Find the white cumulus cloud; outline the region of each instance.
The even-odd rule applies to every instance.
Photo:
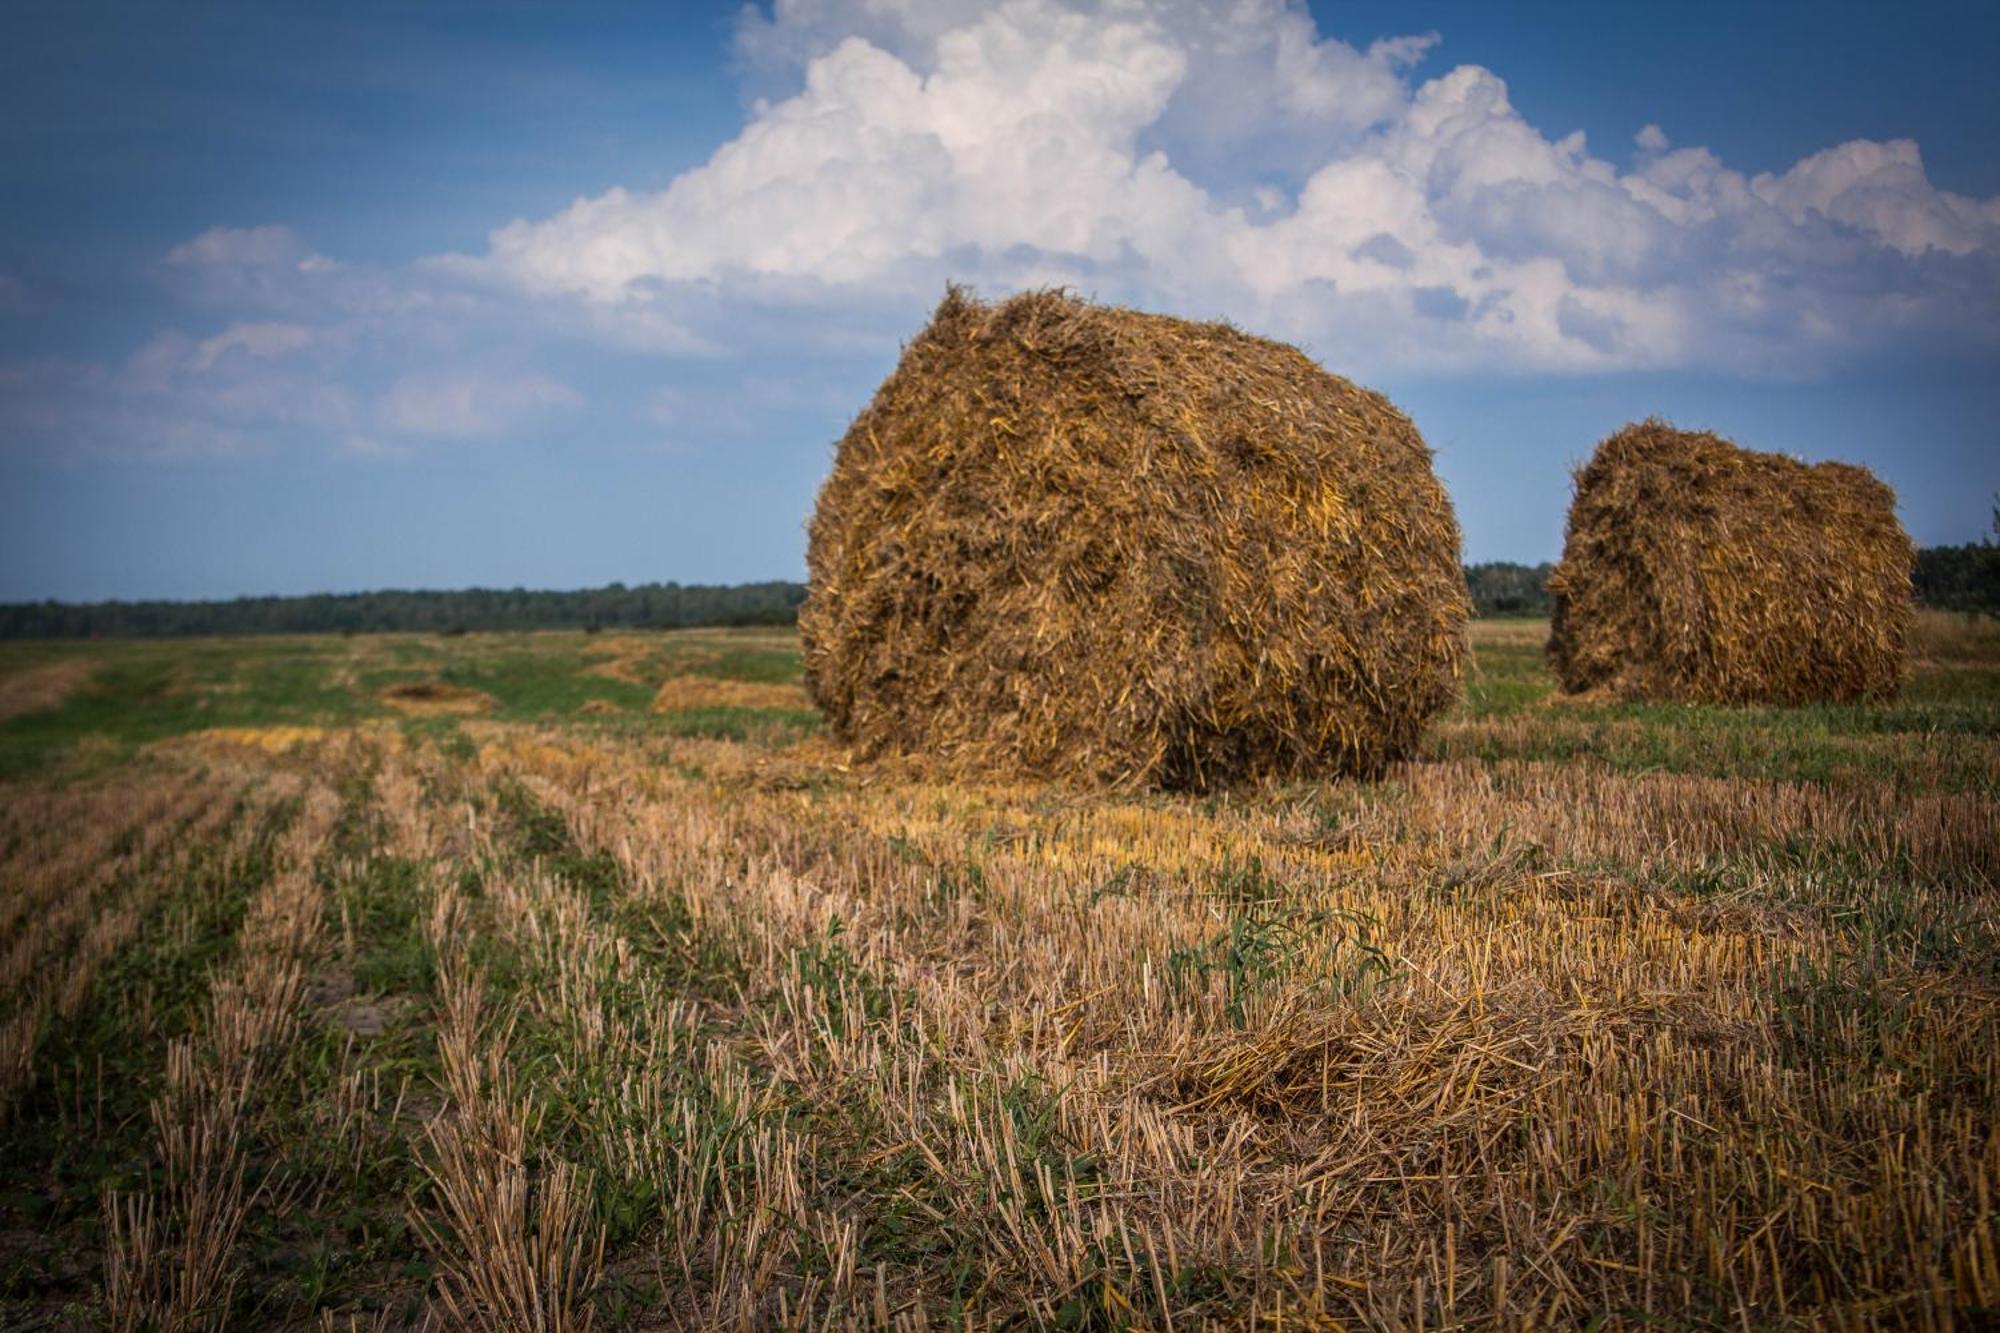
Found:
[[[1303,6],[1283,0],[1009,0],[997,5],[783,0],[744,19],[738,45],[755,78],[791,93],[756,103],[742,132],[657,193],[612,188],[548,218],[510,223],[469,267],[532,292],[675,322],[724,291],[757,305],[903,302],[953,276],[993,290],[1058,280],[1139,304],[1216,315],[1305,340],[1328,356],[1405,369],[1619,370],[1694,367],[1802,370],[1883,336],[1925,331],[1993,337],[2000,202],[1966,199],[1931,185],[1915,143],[1857,141],[1814,154],[1784,173],[1746,177],[1703,148],[1674,149],[1660,125],[1644,125],[1627,166],[1593,155],[1580,133],[1553,139],[1518,114],[1496,73],[1464,65],[1419,82],[1413,72],[1435,40],[1422,34],[1359,49],[1320,34]]]
[[[498,225],[483,251],[391,264],[342,262],[283,225],[217,226],[169,249],[150,275],[185,308],[128,356],[90,364],[42,358],[0,366],[0,449],[184,457],[303,444],[386,456],[457,438],[524,439],[562,418],[579,438],[696,446],[826,428],[864,393],[949,279],[995,294],[1056,283],[1145,308],[1216,318],[1300,343],[1332,367],[1357,376],[1706,370],[1729,375],[1812,375],[1891,348],[1991,351],[2000,344],[2000,204],[1938,189],[1911,140],[1830,145],[1781,172],[1748,174],[1633,108],[1634,138],[1605,150],[1525,120],[1494,70],[1439,65],[1439,39],[1426,32],[1355,46],[1324,35],[1297,0],[780,0],[744,14],[735,41],[750,100],[741,130],[657,191],[606,185],[558,212]],[[0,313],[37,314],[47,297],[0,273]]]
[[[1809,156],[1782,175],[1761,174],[1750,182],[1752,192],[1797,225],[1809,222],[1815,215],[1856,229],[1905,254],[1919,255],[1930,249],[1961,256],[1991,247],[2000,228],[2000,199],[1980,202],[1930,187],[1917,144],[1905,138],[1884,143],[1859,139]]]

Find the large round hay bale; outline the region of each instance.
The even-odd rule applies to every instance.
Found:
[[[841,442],[809,531],[810,592],[800,614],[808,686],[836,734],[867,754],[894,753],[957,773],[1029,775],[1089,783],[1200,788],[1247,777],[1370,772],[1411,749],[1425,720],[1455,698],[1465,655],[1466,602],[1455,517],[1418,432],[1385,398],[1327,373],[1296,349],[1233,329],[1087,303],[1060,292],[1034,292],[988,306],[953,288]]]
[[[1809,465],[1782,455],[1747,450],[1712,434],[1684,432],[1652,418],[1607,438],[1577,475],[1563,556],[1550,582],[1555,608],[1548,654],[1566,691],[1600,690],[1619,697],[1728,703],[1854,701],[1892,697],[1903,679],[1905,641],[1911,626],[1912,545],[1896,517],[1894,492],[1864,468],[1836,463]]]

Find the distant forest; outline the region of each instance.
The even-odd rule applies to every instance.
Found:
[[[1476,614],[1480,616],[1544,616],[1549,613],[1550,603],[1546,582],[1554,566],[1547,561],[1533,566],[1509,562],[1489,562],[1465,566],[1465,576]]]
[[[480,631],[553,629],[672,628],[793,624],[806,591],[804,584],[775,581],[727,586],[649,584],[571,591],[493,590],[403,591],[252,597],[223,601],[147,601],[70,604],[51,601],[0,606],[0,638],[140,637],[251,634],[418,632],[450,634]]]
[[[572,591],[490,590],[402,591],[245,598],[223,601],[146,601],[73,604],[53,601],[0,605],[0,639],[176,636],[254,634],[417,632],[439,633],[547,629],[654,629],[791,625],[807,591],[801,583],[775,581],[740,585],[614,584],[604,588]],[[2000,545],[1990,541],[1920,550],[1914,572],[1916,599],[1925,606],[2000,615]],[[1484,616],[1544,616],[1550,611],[1546,582],[1553,565],[1489,562],[1466,566],[1466,579],[1477,614]]]
[[[1914,599],[1920,606],[1938,609],[2000,615],[2000,545],[1989,540],[1957,546],[1923,548],[1918,551],[1912,577]],[[1506,562],[1493,562],[1466,566],[1466,576],[1476,613],[1482,616],[1546,616],[1551,609],[1546,584],[1554,565],[1547,563],[1530,566]],[[2000,515],[1996,515],[1996,530],[2000,530]]]
[[[2000,616],[2000,545],[1990,540],[1958,546],[1922,548],[1918,553],[1913,573],[1915,596],[1920,604],[1941,609],[1980,612]],[[2000,533],[2000,510],[1995,513],[1995,530]]]

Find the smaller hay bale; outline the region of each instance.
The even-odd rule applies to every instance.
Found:
[[[1911,597],[1912,544],[1896,517],[1894,492],[1865,468],[1829,462],[1812,465],[1648,418],[1607,438],[1577,475],[1562,558],[1550,581],[1554,613],[1548,651],[1553,671],[1568,692],[1598,691],[1617,697],[1735,704],[1849,702],[1892,698],[1903,683],[1913,612]]]

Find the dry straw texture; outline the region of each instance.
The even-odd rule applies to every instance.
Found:
[[[1864,468],[1836,463],[1806,464],[1785,456],[1746,450],[1712,434],[1684,432],[1651,418],[1607,438],[1577,476],[1563,558],[1551,580],[1554,614],[1549,650],[1554,671],[1567,691],[1605,690],[1618,696],[1721,703],[1853,701],[1891,698],[1901,686],[1910,627],[1912,544],[1895,516],[1893,491]]]
[[[287,698],[198,744],[142,744],[158,718],[133,708],[133,752],[0,782],[0,1233],[13,1277],[0,1287],[0,1329],[449,1331],[1029,1329],[1491,1331],[1993,1329],[2000,1279],[2000,642],[1959,643],[1918,663],[1920,703],[1793,718],[1770,711],[1546,709],[1539,646],[1521,624],[1473,624],[1483,705],[1442,720],[1395,779],[1198,796],[1050,793],[1048,785],[843,771],[826,746],[760,725],[608,727],[573,719],[570,690],[442,730],[376,718],[292,744],[299,716]],[[143,707],[155,678],[115,664],[252,682],[269,656],[196,642],[75,648]],[[442,640],[436,674],[458,679],[497,656],[590,687],[572,635]],[[366,675],[378,640],[328,638],[310,647],[326,680]],[[662,672],[731,666],[662,635]],[[776,636],[711,636],[766,645],[735,663],[777,678]]]
[[[1093,783],[1199,788],[1243,778],[1376,770],[1414,745],[1425,720],[1454,700],[1467,650],[1458,525],[1416,428],[1383,397],[1325,372],[1296,349],[1230,328],[1088,304],[1060,292],[1034,292],[988,306],[953,288],[842,441],[810,529],[811,594],[801,614],[808,685],[837,735],[869,754],[896,753],[954,772],[1013,772]]]

